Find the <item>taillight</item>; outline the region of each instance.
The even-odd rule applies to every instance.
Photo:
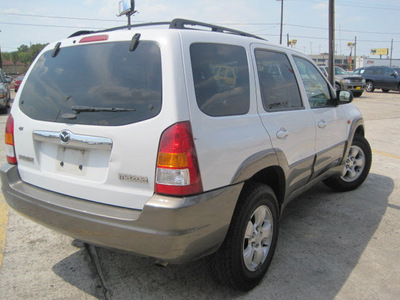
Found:
[[[184,196],[200,193],[203,191],[202,184],[196,151],[193,138],[190,122],[186,121],[172,125],[163,132],[160,142],[157,161],[155,192],[161,194]]]
[[[13,164],[17,164],[17,162],[14,145],[14,120],[11,114],[10,114],[7,120],[6,127],[5,137],[6,149],[6,155],[8,163]]]

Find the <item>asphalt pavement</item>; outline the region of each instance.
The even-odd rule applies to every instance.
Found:
[[[137,257],[129,254],[96,247],[87,247],[81,242],[52,231],[25,218],[8,207],[0,194],[0,299],[221,299],[225,298],[246,299],[374,299],[389,300],[398,299],[400,294],[400,98],[399,92],[383,93],[379,90],[353,100],[364,114],[367,136],[373,150],[373,162],[370,174],[365,183],[357,190],[345,193],[335,193],[321,183],[296,199],[288,206],[280,225],[280,234],[274,259],[266,276],[259,286],[247,293],[235,292],[217,284],[210,275],[206,258],[184,265],[168,265],[165,269],[156,265],[153,259]],[[7,115],[0,115],[0,164],[5,163],[4,132]]]

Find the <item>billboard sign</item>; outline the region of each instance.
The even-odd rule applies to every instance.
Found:
[[[387,48],[379,48],[377,49],[371,49],[371,55],[388,55],[389,51],[389,49]]]
[[[135,8],[135,5],[134,0],[120,0],[119,3],[119,16],[126,15],[124,14],[129,14],[133,12]]]

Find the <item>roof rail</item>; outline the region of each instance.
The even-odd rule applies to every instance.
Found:
[[[216,25],[190,20],[177,18],[171,21],[170,24],[169,28],[172,29],[194,29],[193,27],[196,26],[208,28],[215,32],[226,33],[235,34],[248,37],[264,40],[266,40],[258,36],[245,32],[234,29]],[[188,26],[193,26],[191,27],[185,27]]]
[[[140,27],[150,26],[169,25],[169,29],[183,29],[196,30],[195,26],[199,27],[208,28],[212,30],[210,31],[216,32],[234,34],[264,40],[266,40],[258,36],[245,32],[237,30],[230,28],[220,26],[186,19],[177,18],[169,22],[154,22],[137,24],[124,26],[115,27],[103,30],[95,31],[78,31],[68,37],[73,37],[86,34],[95,33],[100,33],[119,30],[122,29],[128,29]]]

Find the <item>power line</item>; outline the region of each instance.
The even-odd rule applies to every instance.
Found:
[[[56,19],[78,20],[85,21],[94,21],[117,22],[127,22],[124,20],[116,20],[106,19],[88,18],[72,17],[62,16],[40,15],[33,14],[13,13],[2,13],[6,15],[11,15],[29,17],[51,18]],[[280,23],[248,22],[217,22],[222,25],[235,26],[271,26],[280,25]],[[4,23],[0,22],[0,24],[15,25],[38,26],[60,27],[69,28],[73,28],[86,29],[90,28],[95,29],[103,29],[105,28],[87,27],[68,26],[54,25],[25,24],[23,23]],[[371,34],[379,34],[384,35],[388,34],[392,35],[396,35],[400,34],[399,32],[385,32],[367,31],[351,30],[341,29],[342,32],[360,33]],[[322,30],[328,30],[328,27],[323,27],[309,26],[297,24],[284,23],[285,26],[313,29]],[[136,23],[139,23],[143,21],[133,21]],[[316,2],[321,3],[321,1],[311,1],[312,2]],[[394,10],[398,10],[395,7]],[[374,6],[370,8],[375,8]]]
[[[85,27],[75,26],[57,25],[39,24],[18,23],[1,22],[0,23],[0,24],[9,25],[27,26],[46,27],[64,28],[83,29],[98,29],[100,30],[105,28],[93,27]]]
[[[59,16],[39,15],[32,14],[12,13],[4,13],[2,14],[9,15],[19,16],[28,17],[32,17],[47,18],[62,19],[75,20],[94,21],[114,22],[125,22],[127,21],[121,20],[102,19],[90,18],[83,18],[73,17]]]
[[[399,35],[400,33],[400,32],[378,32],[368,31],[350,30],[345,30],[341,29],[340,31],[345,32],[357,33],[376,34],[381,35],[379,34],[385,35],[383,34],[395,35]],[[289,26],[296,27],[313,29],[328,30],[328,28],[318,27],[301,25],[297,24],[286,24],[286,23],[283,25]]]
[[[329,40],[329,38],[327,37],[304,36],[298,35],[290,35],[291,37],[296,38],[314,39],[319,40]],[[357,42],[365,42],[384,43],[391,42],[391,40],[363,40],[357,39]],[[343,38],[340,39],[338,38],[334,40],[338,41],[345,41],[345,42],[353,39],[353,37],[351,38]],[[257,35],[264,36],[281,36],[278,34],[259,34]],[[394,41],[394,43],[400,43],[400,41]]]
[[[0,24],[9,25],[25,26],[46,27],[64,28],[81,29],[96,29],[101,30],[105,28],[96,27],[91,27],[85,26],[87,27],[78,26],[56,25],[40,24],[20,23],[0,22]],[[300,38],[315,39],[324,40],[328,40],[328,38],[326,37],[305,36],[295,35],[290,35],[293,37]],[[364,40],[360,39],[359,42],[386,42],[388,41],[378,40]],[[286,25],[302,27],[309,27],[313,29],[318,29],[310,26],[306,26],[291,24],[284,24]],[[267,36],[281,36],[279,35],[258,33],[258,35]],[[270,24],[279,25],[279,23],[261,23],[264,24]],[[349,39],[337,39],[335,40],[342,41],[346,41]],[[379,33],[373,32],[362,32],[365,33],[377,34]],[[347,32],[352,32],[357,33],[357,31],[349,31]],[[232,24],[237,24],[235,23],[229,23]],[[226,24],[224,23],[219,23],[222,24]],[[325,29],[323,28],[318,28],[321,29]],[[400,42],[396,42],[394,43],[398,43]],[[245,23],[240,23],[243,24]],[[394,34],[393,32],[392,35]]]
[[[400,8],[395,6],[381,6],[383,5],[377,6],[373,6],[365,5],[365,1],[357,2],[352,2],[346,1],[346,3],[336,2],[335,4],[336,6],[340,6],[351,7],[359,9],[371,9],[390,10],[400,10]],[[312,2],[322,4],[326,3],[325,1],[311,0],[287,0],[285,1],[296,2],[300,2],[304,3],[304,1]]]

